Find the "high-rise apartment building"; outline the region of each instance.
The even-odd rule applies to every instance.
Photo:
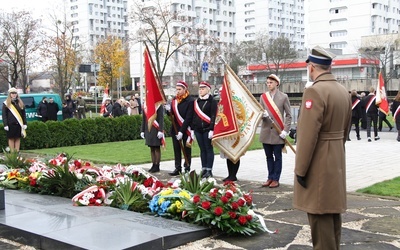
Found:
[[[73,24],[73,36],[79,44],[89,52],[94,49],[99,39],[103,39],[110,35],[125,39],[128,35],[128,22],[127,24],[128,17],[127,0],[65,0],[67,8],[67,19]]]
[[[175,20],[171,22],[168,28],[171,34],[179,34],[176,38],[187,45],[183,47],[169,59],[164,74],[163,83],[167,85],[173,85],[176,80],[182,79],[189,83],[197,82],[198,76],[196,69],[204,63],[208,65],[207,70],[208,76],[223,74],[222,64],[217,58],[216,54],[226,57],[236,40],[235,17],[236,11],[235,0],[214,0],[200,1],[192,0],[188,1],[180,0],[160,0],[161,3],[167,4],[170,13],[176,13]],[[135,82],[139,82],[141,74],[142,67],[140,58],[142,57],[139,39],[131,39],[130,73]],[[143,25],[139,22],[129,26],[133,27],[130,32],[132,38],[139,33],[136,31]],[[154,1],[142,1],[143,6],[147,6],[154,5]],[[153,18],[160,18],[156,16]],[[210,55],[214,52],[213,56]],[[214,81],[215,77],[211,80]]]
[[[356,53],[361,44],[361,36],[398,33],[400,22],[400,0],[353,0],[349,1],[345,0],[308,0],[307,20],[308,24],[308,37],[306,43],[311,47],[318,45],[327,48],[338,49],[342,49],[343,54],[351,54]]]
[[[292,43],[294,48],[300,50],[304,50],[305,36],[305,28],[304,17],[305,13],[304,6],[304,0],[236,0],[236,21],[237,41],[253,41],[258,33],[263,33],[267,34],[272,38],[283,36],[289,39]]]

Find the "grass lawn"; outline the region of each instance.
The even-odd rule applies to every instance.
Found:
[[[385,196],[399,197],[400,199],[400,177],[396,177],[396,178],[378,183],[375,184],[366,188],[361,189],[357,190],[357,192],[362,193],[378,195]]]
[[[134,140],[130,141],[125,141],[96,144],[75,146],[52,148],[29,150],[24,150],[23,152],[53,157],[60,153],[67,153],[76,159],[80,159],[90,161],[94,163],[110,164],[114,165],[120,163],[123,165],[138,164],[148,163],[151,162],[150,151],[149,147],[145,145],[144,140]],[[173,138],[169,137],[165,139],[167,144],[166,150],[162,149],[161,156],[161,161],[174,160],[173,152],[172,139]],[[259,141],[259,135],[257,134],[254,138],[253,142],[249,149],[249,150],[262,149],[262,145]],[[195,141],[192,147],[192,157],[199,157],[200,151],[197,143]],[[219,154],[218,148],[214,148],[215,154]]]

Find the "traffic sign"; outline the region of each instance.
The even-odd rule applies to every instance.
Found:
[[[202,65],[202,70],[205,72],[209,71],[208,70],[208,62],[203,62]]]

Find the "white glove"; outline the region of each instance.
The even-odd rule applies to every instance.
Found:
[[[160,139],[162,139],[164,137],[164,133],[159,131],[157,134],[157,138]]]
[[[141,132],[140,135],[142,139],[145,139],[145,135],[144,132]]]
[[[165,104],[164,106],[165,110],[169,112],[171,109],[171,105],[169,104]]]
[[[287,132],[283,130],[282,130],[280,135],[278,136],[284,140],[286,138],[287,134]]]
[[[262,117],[265,118],[270,118],[268,111],[264,110]]]
[[[183,136],[182,132],[178,132],[177,136],[176,134],[176,139],[179,140],[181,140]]]
[[[213,135],[213,130],[210,130],[208,134],[208,138],[211,139],[212,139]]]
[[[5,131],[9,131],[9,127],[7,126],[5,126],[4,129]]]
[[[23,129],[26,130],[27,129],[27,125],[23,125]]]

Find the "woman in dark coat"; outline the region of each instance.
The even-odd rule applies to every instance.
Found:
[[[143,109],[143,116],[141,130],[141,137],[145,140],[145,144],[150,148],[152,163],[152,167],[147,171],[151,173],[159,172],[160,170],[161,151],[160,148],[161,145],[165,146],[164,127],[164,110],[162,105],[157,110],[157,116],[149,132],[146,114],[146,108]]]
[[[4,128],[6,132],[8,140],[8,144],[11,151],[19,152],[20,146],[20,138],[26,136],[27,123],[26,119],[26,115],[23,101],[20,98],[15,88],[10,88],[8,91],[8,96],[6,100],[3,104],[2,111],[2,116]]]

